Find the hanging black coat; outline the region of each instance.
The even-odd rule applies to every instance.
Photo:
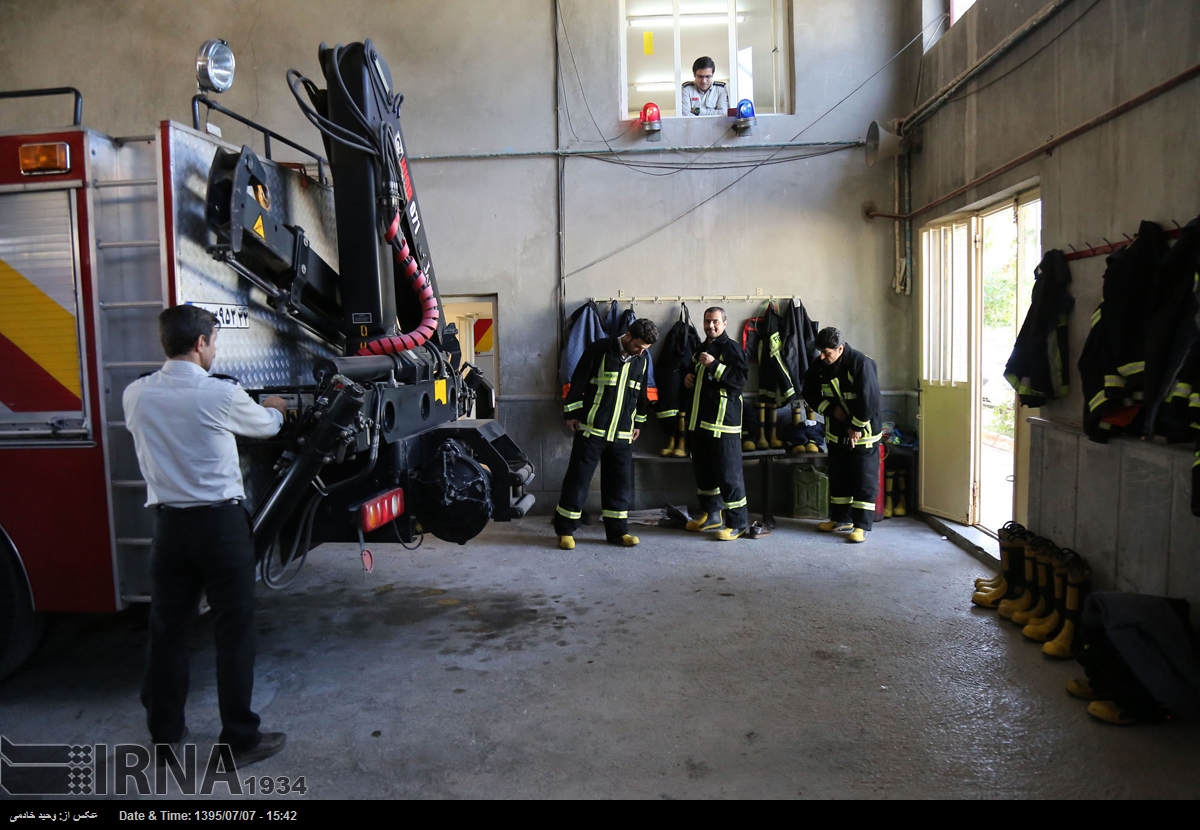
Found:
[[[1035,282],[1030,306],[1005,369],[1006,378],[1018,393],[1021,404],[1037,408],[1050,399],[1066,396],[1069,392],[1069,349],[1068,326],[1069,314],[1074,305],[1074,299],[1069,290],[1071,278],[1068,264],[1061,250],[1047,251],[1035,272]]]
[[[692,393],[684,387],[684,379],[691,370],[691,357],[700,347],[701,339],[692,322],[686,304],[681,304],[679,319],[666,334],[655,358],[655,379],[658,385],[658,398],[655,408],[655,415],[659,419],[668,435],[675,435],[677,428],[677,416],[688,407]]]
[[[759,364],[759,398],[769,406],[783,407],[798,393],[784,358],[781,330],[783,321],[777,308],[773,302],[768,304],[758,323],[757,359]]]
[[[797,394],[799,394],[810,366],[816,361],[818,353],[815,341],[819,328],[818,323],[810,318],[803,304],[798,297],[786,301],[782,308],[781,316],[780,337],[783,361],[789,375],[797,386]]]

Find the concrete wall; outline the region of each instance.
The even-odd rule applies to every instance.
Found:
[[[971,93],[939,110],[922,128],[923,152],[915,157],[913,204],[919,207],[1174,76],[1200,61],[1200,4],[1186,0],[1076,0],[964,91]],[[1097,587],[1183,596],[1200,603],[1200,521],[1189,513],[1190,469],[1180,448],[1120,438],[1107,446],[1091,445],[1078,429],[1084,408],[1076,365],[1102,292],[1103,256],[1071,262],[1075,308],[1071,321],[1072,394],[1041,409],[1050,426],[1035,425],[1030,490],[1031,529],[1077,550],[1093,563]],[[941,206],[917,220],[920,225],[1024,182],[1039,182],[1043,204],[1042,248],[1080,249],[1133,234],[1143,218],[1171,227],[1173,219],[1183,225],[1200,211],[1200,168],[1185,154],[1200,141],[1200,81],[1191,81]],[[1042,0],[980,0],[925,56],[920,98],[925,100],[1047,4]]]
[[[892,223],[863,221],[859,205],[869,200],[890,209],[893,201],[892,163],[866,168],[861,148],[755,169],[694,169],[661,177],[569,153],[605,149],[603,135],[615,150],[655,148],[656,154],[624,155],[625,160],[689,161],[697,156],[673,148],[859,140],[870,121],[899,115],[912,100],[917,46],[825,117],[821,117],[900,50],[922,28],[920,0],[827,2],[796,0],[791,5],[796,115],[760,116],[753,135],[736,137],[725,118],[665,120],[662,143],[650,145],[619,110],[621,25],[618,0],[497,0],[409,0],[405,2],[281,0],[137,1],[0,0],[0,88],[73,85],[85,93],[84,123],[111,135],[148,134],[162,118],[190,122],[195,50],[206,37],[225,37],[238,57],[237,82],[221,103],[318,150],[320,137],[301,115],[283,79],[289,67],[321,82],[316,46],[371,38],[388,60],[404,100],[404,131],[414,169],[441,288],[446,295],[497,295],[501,419],[537,465],[542,508],[553,506],[570,447],[554,397],[560,320],[589,297],[708,295],[800,296],[816,320],[844,328],[851,342],[876,357],[886,389],[914,387],[915,300],[889,291],[894,265]],[[65,98],[60,111],[20,101],[0,105],[0,129],[66,121]],[[761,161],[775,150],[713,149],[701,163]],[[667,326],[679,314],[676,303],[638,304],[637,312]],[[262,142],[217,114],[227,139],[261,149]],[[757,302],[728,303],[732,328],[754,312]],[[640,238],[729,186],[728,190],[659,232]],[[681,480],[680,499],[692,489]],[[697,319],[705,304],[690,305]]]

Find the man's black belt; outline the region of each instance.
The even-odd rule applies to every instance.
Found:
[[[227,506],[240,506],[244,500],[243,498],[226,499],[220,502],[196,505],[184,506],[179,506],[163,504],[159,504],[155,506],[158,511],[166,510],[179,511],[185,511],[202,510]]]

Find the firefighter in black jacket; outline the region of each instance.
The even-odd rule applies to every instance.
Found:
[[[594,342],[586,348],[573,373],[570,388],[564,401],[564,413],[568,425],[575,433],[568,469],[554,519],[554,525],[561,549],[572,550],[575,546],[574,533],[579,524],[588,489],[597,464],[601,464],[601,501],[607,541],[628,547],[641,541],[627,532],[627,521],[633,487],[632,442],[637,439],[650,409],[647,380],[649,358],[648,349],[658,338],[656,323],[647,319],[637,319],[622,336]]]
[[[830,520],[819,524],[821,531],[850,531],[848,542],[863,542],[873,523],[879,476],[879,442],[882,436],[881,401],[876,365],[873,359],[847,345],[839,329],[829,327],[820,331],[815,340],[821,359],[811,366],[805,378],[804,399],[826,418],[826,437],[829,450],[829,468]]]
[[[700,531],[720,528],[716,538],[726,542],[744,536],[748,527],[748,512],[743,477],[741,443],[742,417],[742,392],[747,379],[748,368],[744,350],[726,334],[727,318],[724,308],[712,307],[705,311],[703,324],[707,340],[695,354],[692,373],[685,377],[684,385],[693,391],[688,426],[701,515],[687,524],[687,530]],[[722,529],[722,507],[726,514]]]

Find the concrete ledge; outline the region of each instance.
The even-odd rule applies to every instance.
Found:
[[[985,566],[997,570],[1000,566],[1000,558],[992,551],[998,549],[996,540],[982,531],[939,518],[930,514],[918,514],[932,529],[942,534]],[[988,548],[983,547],[984,544],[989,544]]]

